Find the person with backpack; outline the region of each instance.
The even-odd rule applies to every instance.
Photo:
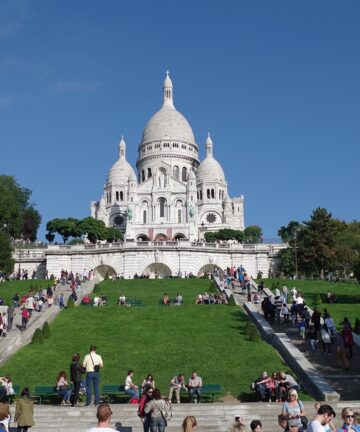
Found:
[[[167,425],[168,410],[171,408],[168,402],[161,398],[161,394],[159,389],[154,389],[153,391],[152,398],[146,405],[144,410],[146,414],[150,413],[151,418],[150,419],[150,428],[151,432],[164,432]]]
[[[151,413],[145,413],[145,407],[147,404],[152,398],[153,390],[154,390],[151,384],[147,384],[144,388],[141,396],[139,402],[138,411],[138,415],[140,418],[143,424],[143,428],[144,432],[149,432],[150,429]]]

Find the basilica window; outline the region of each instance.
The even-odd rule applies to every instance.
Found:
[[[210,199],[210,189],[207,189],[207,198]]]
[[[116,201],[119,201],[119,193],[120,192],[116,191]]]
[[[151,168],[148,168],[147,173],[148,174],[148,178],[152,177],[152,173]]]
[[[160,198],[159,202],[160,206],[160,217],[165,217],[165,205],[166,201],[165,198]]]
[[[215,196],[214,189],[211,189],[211,198],[213,198],[214,200]]]
[[[123,201],[124,200],[124,196],[123,191],[120,191],[120,201]]]
[[[181,148],[183,149],[187,149],[187,146],[183,144],[182,144]]]
[[[145,172],[143,169],[141,174],[142,176],[142,182],[145,181]]]
[[[179,144],[177,143],[173,143],[172,146],[174,148],[178,148],[179,146]]]
[[[163,147],[170,147],[170,143],[166,142],[168,143],[164,143]]]
[[[174,178],[177,178],[175,179],[179,180],[179,168],[178,166],[174,166],[173,170],[173,174]]]
[[[202,190],[200,190],[200,200],[202,200]]]
[[[187,180],[187,169],[188,168],[184,167],[182,169],[182,181],[186,182],[185,181]]]
[[[178,218],[178,223],[181,223],[182,221],[182,212],[180,208],[178,211],[178,216],[177,214]]]
[[[143,224],[146,224],[147,222],[147,211],[145,210],[143,210]]]

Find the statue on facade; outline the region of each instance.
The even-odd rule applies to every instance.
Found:
[[[189,214],[190,218],[193,218],[195,214],[195,211],[194,206],[190,204],[189,209]]]
[[[127,218],[130,222],[132,220],[133,214],[132,210],[133,209],[129,208],[127,210]]]

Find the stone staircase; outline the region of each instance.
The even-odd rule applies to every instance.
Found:
[[[263,425],[263,432],[272,432],[280,430],[277,421],[277,416],[281,411],[281,404],[273,403],[243,403],[233,404],[216,403],[212,404],[187,404],[173,405],[173,418],[168,423],[167,432],[176,432],[181,431],[181,425],[184,418],[188,415],[195,415],[198,425],[197,429],[202,432],[226,432],[234,420],[235,416],[242,416],[248,425],[252,419],[260,419]],[[74,408],[62,406],[35,406],[35,426],[31,428],[31,432],[76,432],[83,432],[96,425],[96,407],[78,407]],[[116,428],[118,422],[124,427],[131,428],[132,432],[143,432],[142,424],[137,415],[137,406],[126,404],[111,405],[113,413],[111,427]],[[341,411],[345,406],[349,406],[356,410],[360,410],[360,401],[331,403],[337,414],[335,423],[339,428],[341,424]],[[314,413],[313,402],[304,402],[306,414],[311,419]],[[14,405],[10,409],[14,412]]]

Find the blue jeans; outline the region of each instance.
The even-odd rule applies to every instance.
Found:
[[[99,403],[99,387],[100,373],[98,372],[88,372],[86,375],[86,405],[90,405],[91,404],[92,396],[92,392],[91,387],[93,384],[94,392],[94,402],[97,406]]]
[[[72,389],[71,388],[67,388],[69,389],[58,390],[59,395],[63,397],[63,401],[70,401],[70,398],[72,393]]]
[[[193,397],[196,393],[198,397],[198,402],[202,401],[201,400],[201,387],[193,387],[195,388],[190,388],[190,402],[192,402],[193,398]]]
[[[165,430],[166,424],[165,420],[161,417],[151,417],[150,428],[151,432],[164,432]]]
[[[125,393],[129,395],[132,398],[130,399],[134,398],[138,398],[139,396],[138,390],[137,390],[130,388],[129,389],[125,389]]]

